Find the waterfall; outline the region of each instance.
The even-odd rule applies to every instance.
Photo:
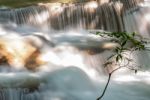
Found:
[[[111,54],[110,50],[118,45],[113,43],[108,39],[104,39],[92,33],[98,30],[113,32],[121,32],[125,31],[130,32],[137,32],[142,35],[149,37],[150,28],[149,30],[149,18],[150,10],[149,1],[143,0],[101,0],[97,1],[94,1],[82,3],[71,3],[67,4],[61,3],[52,3],[40,4],[32,6],[19,8],[0,8],[0,45],[8,45],[0,52],[7,52],[1,54],[10,55],[10,58],[4,58],[8,60],[7,64],[0,64],[0,100],[96,100],[103,88],[106,82],[107,72],[103,65],[107,58]],[[150,92],[149,88],[150,82],[149,75],[150,77],[150,72],[140,72],[135,75],[131,72],[130,72],[123,69],[114,75],[109,89],[104,100],[112,100],[110,99],[119,100],[149,100],[150,97],[148,93]],[[135,56],[139,64],[144,64],[149,71],[149,53],[142,52]],[[0,61],[4,56],[0,55]],[[31,51],[27,51],[29,47]],[[38,53],[41,54],[39,57]],[[41,62],[42,60],[46,62]],[[37,65],[37,61],[39,61]]]
[[[22,8],[12,9],[4,10],[0,11],[1,12],[0,14],[1,18],[3,18],[15,23],[19,25],[23,25],[25,24],[42,28],[43,26],[44,28],[46,27],[49,29],[53,29],[57,30],[64,29],[68,29],[69,27],[73,28],[92,29],[100,29],[110,31],[125,31],[123,19],[122,14],[123,13],[127,10],[132,8],[133,10],[139,3],[140,2],[135,2],[135,0],[131,0],[132,2],[121,0],[123,1],[114,1],[106,3],[100,3],[94,2],[79,4],[63,4],[59,3],[47,4],[41,4],[38,6],[34,6]]]

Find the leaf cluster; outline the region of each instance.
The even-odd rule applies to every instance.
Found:
[[[133,53],[135,51],[147,50],[146,44],[149,43],[147,39],[144,38],[138,34],[134,32],[133,33],[121,32],[96,32],[96,34],[102,37],[107,38],[112,38],[112,42],[116,43],[119,45],[113,50],[114,52],[111,56],[107,58],[107,60],[104,65],[104,67],[113,67],[114,62],[115,64],[116,65],[120,67],[115,68],[111,71],[109,72],[109,76],[105,87],[101,95],[101,96],[98,97],[97,100],[101,100],[105,93],[107,88],[110,81],[111,75],[116,71],[123,67],[130,69],[128,70],[133,70],[136,74],[137,72],[137,68],[135,68],[139,65],[134,66],[131,62],[134,62],[134,59],[130,58],[131,53]],[[127,62],[126,64],[120,65],[120,61],[124,61],[123,60]],[[127,53],[125,52],[130,52],[129,55],[126,56]]]
[[[109,57],[108,59],[113,58],[111,57],[115,57],[116,61],[117,62],[122,59],[123,59],[123,52],[132,51],[138,51],[145,50],[145,44],[147,44],[147,40],[146,42],[141,36],[134,32],[133,33],[121,32],[96,32],[96,34],[102,37],[112,38],[112,42],[117,43],[118,45],[114,50],[114,54]]]

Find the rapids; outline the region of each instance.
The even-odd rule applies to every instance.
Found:
[[[150,22],[149,18],[150,10],[149,2],[148,0],[142,3],[137,0],[130,0],[133,2],[129,2],[129,0],[125,0],[126,2],[116,0],[112,0],[112,2],[108,3],[97,4],[97,2],[93,2],[85,4],[63,4],[59,3],[49,4],[41,4],[37,6],[33,6],[21,8],[12,9],[3,7],[0,11],[0,38],[9,39],[15,41],[18,45],[22,39],[31,39],[37,48],[41,50],[42,54],[41,60],[42,59],[48,62],[46,65],[42,65],[35,71],[30,71],[23,67],[19,68],[19,69],[15,66],[10,67],[9,65],[1,65],[0,70],[0,100],[95,100],[101,93],[106,83],[107,79],[107,73],[103,67],[103,63],[105,62],[107,57],[111,54],[110,49],[114,48],[117,45],[110,42],[109,39],[104,39],[92,33],[98,30],[103,31],[118,31],[137,32],[144,36],[149,37],[150,28]],[[143,69],[136,74],[131,71],[126,69],[122,69],[115,73],[112,78],[103,100],[150,100],[150,79],[149,64],[150,58],[148,52],[144,52],[138,54],[134,57],[138,63],[144,65]]]

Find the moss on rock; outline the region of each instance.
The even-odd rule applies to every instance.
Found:
[[[82,2],[91,1],[89,0],[0,0],[0,6],[6,6],[14,8],[23,7],[27,6],[36,5],[39,3],[49,3],[60,2],[64,3],[75,2]]]

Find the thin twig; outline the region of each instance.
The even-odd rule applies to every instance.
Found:
[[[119,44],[120,46],[121,47],[116,47],[115,52],[115,54],[111,56],[106,60],[109,60],[105,63],[105,67],[109,67],[110,65],[114,65],[112,64],[113,60],[117,63],[115,65],[119,66],[118,67],[114,69],[110,72],[109,71],[109,76],[105,87],[104,90],[103,90],[101,95],[95,100],[101,100],[103,97],[107,89],[110,82],[111,77],[113,73],[122,68],[126,68],[130,70],[134,70],[135,72],[136,73],[137,73],[137,69],[133,67],[130,67],[131,62],[133,62],[135,61],[131,59],[133,52],[138,51],[145,50],[150,51],[150,49],[149,49],[150,47],[146,47],[145,48],[145,43],[147,43],[147,40],[146,42],[141,40],[144,39],[139,36],[136,38],[135,39],[135,34],[134,32],[130,35],[125,32],[126,33],[111,33],[109,34],[104,32],[104,33],[99,34],[99,35],[103,35],[102,37],[104,38],[105,37],[105,38],[110,37],[117,38],[115,39],[119,41],[116,42],[121,44]],[[126,42],[132,43],[132,48],[130,45],[126,50],[125,44],[126,46]],[[128,63],[124,62],[122,66],[122,63],[119,62],[121,61],[128,61],[126,62]],[[140,37],[140,40],[137,38]],[[129,51],[129,53],[125,52],[128,51]],[[128,57],[125,56],[129,55],[128,56]],[[117,59],[112,59],[115,58]],[[106,35],[106,37],[104,36]],[[109,66],[107,66],[108,64]]]
[[[101,100],[101,99],[104,95],[106,91],[110,81],[112,73],[110,73],[108,79],[108,80],[104,89],[100,97],[99,97],[95,100]]]
[[[129,64],[129,60],[127,64],[123,65],[125,66],[120,66],[109,73],[109,76],[105,87],[100,97],[99,97],[95,100],[101,100],[103,97],[107,89],[110,82],[111,77],[113,73],[120,69],[124,67],[130,69],[131,70],[135,70],[137,69],[127,67],[128,64]]]

